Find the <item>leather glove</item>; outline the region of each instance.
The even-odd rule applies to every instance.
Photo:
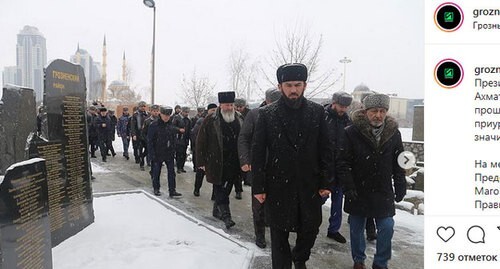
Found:
[[[358,195],[355,189],[350,189],[352,190],[348,190],[344,192],[345,198],[348,200],[352,201],[356,201],[358,199]]]

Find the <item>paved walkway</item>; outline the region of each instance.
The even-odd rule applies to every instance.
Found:
[[[140,171],[138,166],[132,159],[127,161],[119,154],[114,158],[109,158],[105,164],[98,159],[91,160],[103,169],[95,169],[94,174],[96,178],[92,183],[93,191],[99,192],[143,189],[152,193],[152,189],[148,170]],[[212,185],[204,181],[200,197],[196,197],[192,194],[194,183],[194,174],[188,163],[185,168],[189,172],[182,174],[177,174],[177,191],[183,194],[182,198],[170,199],[168,195],[165,169],[163,169],[161,181],[163,194],[160,198],[189,214],[217,228],[226,230],[222,222],[211,217],[212,203],[210,199]],[[310,259],[307,264],[308,268],[333,269],[347,269],[352,268],[352,262],[349,242],[345,244],[340,244],[326,237],[326,232],[329,214],[329,207],[323,207],[323,222]],[[424,252],[422,242],[414,242],[413,237],[423,238],[422,234],[417,234],[409,228],[401,227],[396,223],[393,245],[393,257],[389,264],[389,268],[419,269],[424,268]],[[251,210],[250,187],[244,185],[243,200],[234,200],[234,189],[230,201],[230,206],[236,226],[225,232],[244,242],[254,243],[253,224]],[[266,233],[268,247],[261,252],[256,246],[256,256],[251,267],[252,269],[271,268],[269,229]],[[367,266],[371,264],[375,246],[375,243],[367,243]],[[341,233],[348,239],[348,227],[345,222],[347,218],[345,213]],[[293,232],[290,240],[292,247],[294,244],[294,236]]]

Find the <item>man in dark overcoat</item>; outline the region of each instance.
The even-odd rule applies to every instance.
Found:
[[[147,148],[147,144],[142,135],[145,120],[149,117],[148,113],[146,111],[146,102],[140,101],[138,104],[137,109],[131,117],[130,124],[130,130],[132,141],[136,146],[134,149],[135,162],[139,164],[142,171],[144,171],[144,160]]]
[[[107,161],[107,153],[112,143],[109,135],[111,127],[111,121],[108,115],[107,114],[107,110],[105,107],[101,107],[100,109],[99,107],[99,114],[96,119],[95,122],[96,129],[97,131],[98,143],[102,158],[102,161],[105,162]]]
[[[255,128],[258,118],[259,108],[253,108],[246,116],[238,138],[238,150],[241,169],[245,174],[245,179],[250,183],[252,182],[251,151]],[[256,237],[255,242],[258,247],[262,248],[266,248],[265,230],[264,207],[252,194],[252,212],[255,236]],[[281,92],[275,88],[271,88],[266,91],[265,96],[265,100],[260,107],[270,104],[278,100],[281,96]]]
[[[152,122],[149,127],[147,140],[148,144],[148,152],[152,167],[152,182],[154,195],[159,196],[161,195],[160,188],[160,180],[161,168],[164,162],[168,170],[167,171],[169,197],[177,197],[182,195],[176,191],[176,175],[174,169],[175,137],[175,135],[179,132],[179,128],[175,127],[170,120],[170,116],[172,113],[172,107],[158,107],[159,113],[159,118]]]
[[[353,124],[345,129],[345,136],[343,145],[339,149],[339,159],[337,163],[337,176],[343,184],[345,198],[344,211],[350,214],[349,218],[351,247],[352,256],[354,263],[353,269],[364,269],[366,243],[364,233],[366,218],[374,218],[376,223],[377,235],[376,252],[374,256],[372,269],[386,269],[390,258],[392,249],[391,244],[394,226],[395,204],[403,199],[406,193],[406,183],[404,170],[398,163],[398,156],[404,151],[401,136],[397,123],[394,118],[387,116],[391,97],[383,94],[372,94],[363,99],[364,109],[354,112],[352,118]]]
[[[213,184],[215,198],[213,214],[215,217],[218,209],[220,216],[227,228],[234,226],[229,206],[229,197],[234,183],[239,177],[240,169],[237,146],[237,141],[241,126],[243,121],[240,114],[234,110],[234,104],[235,94],[232,90],[231,92],[218,92],[218,98],[220,104],[215,113],[205,118],[199,130],[196,145],[197,148],[196,153],[197,154],[196,161],[197,165],[206,172],[206,177],[208,182]]]
[[[252,187],[255,198],[264,204],[266,220],[270,227],[271,237],[272,265],[274,269],[291,268],[292,260],[296,268],[306,268],[305,264],[309,257],[317,236],[322,219],[322,197],[328,196],[331,183],[329,173],[329,166],[332,156],[332,151],[325,119],[325,112],[323,107],[306,99],[303,95],[307,84],[307,67],[302,64],[285,64],[277,70],[278,86],[283,96],[277,101],[260,109],[252,149],[252,165],[253,177]],[[291,251],[288,240],[290,232],[297,232],[296,246]]]

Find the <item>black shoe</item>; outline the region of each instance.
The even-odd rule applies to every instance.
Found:
[[[226,217],[222,219],[225,225],[226,229],[228,229],[234,226],[235,224],[235,223],[231,218],[229,215],[228,217]]]
[[[222,219],[220,210],[218,208],[216,204],[217,203],[213,203],[213,207],[212,216],[217,219]]]
[[[264,237],[258,236],[256,239],[255,243],[258,247],[264,249],[262,248],[266,248],[266,242]]]
[[[140,170],[142,171],[146,171],[145,170],[144,166],[140,166]]]
[[[113,152],[112,155],[112,157],[115,157],[116,155],[117,154]]]
[[[139,159],[135,159],[135,163],[138,164],[140,163],[140,160]]]
[[[200,195],[200,194],[199,190],[194,190],[193,194],[195,195],[193,196],[199,197]]]
[[[124,156],[126,160],[129,160],[129,156]]]
[[[91,155],[91,158],[98,158],[94,155]]]
[[[305,262],[301,261],[297,261],[295,262],[294,263],[294,268],[297,269],[307,269],[306,264],[305,266]]]
[[[102,158],[102,160],[103,162],[107,162],[106,158]]]
[[[389,269],[386,267],[381,267],[375,264],[373,264],[372,267],[372,269]]]
[[[377,239],[377,233],[375,232],[368,232],[367,230],[367,240],[369,241],[373,241]]]
[[[169,197],[172,197],[170,198],[174,197],[178,197],[182,196],[182,194],[175,191],[171,191],[173,192],[169,192]]]
[[[161,192],[158,190],[154,190],[154,195],[157,196],[161,196]]]
[[[95,176],[91,176],[91,180],[95,180],[97,178]]]
[[[343,236],[338,232],[333,233],[329,232],[327,233],[327,237],[332,239],[340,243],[346,243],[346,240],[344,236]]]
[[[178,168],[177,173],[178,174],[182,173],[181,172]]]
[[[110,156],[112,155],[108,153],[105,155]]]
[[[187,171],[182,168],[182,169],[179,170],[183,173],[186,173]]]
[[[236,192],[235,198],[239,200],[243,199],[242,198],[242,196],[241,192]]]

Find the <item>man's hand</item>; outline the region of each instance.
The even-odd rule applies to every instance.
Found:
[[[137,140],[137,136],[135,135],[133,136],[132,137],[133,141],[136,141]]]
[[[200,168],[198,169],[205,171],[205,166],[201,166],[197,168]]]
[[[184,132],[185,134],[185,130],[186,129],[183,128],[179,129],[179,132],[183,134]]]
[[[104,122],[102,125],[103,128],[106,128],[106,124]]]
[[[261,193],[263,194],[255,194],[254,196],[259,202],[259,203],[263,204],[265,202],[266,198],[266,193]]]
[[[244,172],[252,171],[251,170],[251,165],[247,164],[243,164],[245,165],[241,166],[241,170]]]
[[[320,189],[319,191],[319,195],[323,198],[325,198],[329,196],[331,192],[329,191],[331,190],[325,189]]]

